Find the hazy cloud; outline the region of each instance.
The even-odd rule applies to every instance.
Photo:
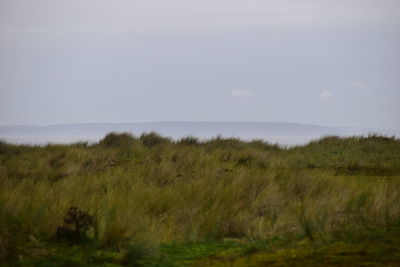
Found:
[[[250,97],[254,95],[255,94],[251,91],[247,90],[235,90],[231,92],[231,96],[235,98],[239,98]]]
[[[320,98],[323,99],[329,99],[333,97],[333,94],[328,90],[324,90],[320,92]]]

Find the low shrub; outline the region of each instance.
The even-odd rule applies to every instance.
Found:
[[[87,232],[93,225],[93,217],[87,213],[80,210],[76,207],[70,207],[64,219],[63,225],[57,227],[56,234],[56,238],[60,240],[68,241],[74,243],[80,243],[87,240]]]

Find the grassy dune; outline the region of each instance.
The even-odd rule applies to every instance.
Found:
[[[151,132],[136,138],[126,134],[109,134],[97,144],[80,143],[68,145],[31,146],[13,145],[0,142],[0,260],[4,265],[43,266],[117,266],[121,265],[168,266],[209,266],[322,265],[395,265],[400,263],[400,140],[381,136],[341,138],[327,137],[304,146],[284,149],[261,141],[244,142],[234,139],[217,138],[203,142],[190,137],[174,142]],[[68,225],[66,218],[71,207],[75,207],[90,220],[76,232],[75,224]],[[60,234],[59,227],[67,229],[64,235]]]

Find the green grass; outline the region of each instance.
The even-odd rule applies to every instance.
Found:
[[[325,265],[400,264],[399,248],[400,206],[400,139],[378,136],[341,138],[327,137],[304,146],[285,148],[259,141],[245,142],[235,139],[223,139],[219,137],[203,142],[189,136],[176,142],[153,133],[136,137],[126,134],[109,134],[97,144],[80,143],[67,145],[27,146],[0,143],[0,261],[11,266],[113,266],[124,265],[165,266],[222,266],[307,265],[320,263]],[[57,228],[65,224],[64,218],[69,208],[75,206],[92,217],[93,223],[82,240],[63,240],[56,234]]]
[[[9,261],[9,266],[15,266],[19,264],[23,266],[156,266],[262,266],[364,266],[398,266],[400,255],[398,244],[400,240],[399,229],[391,229],[387,231],[381,231],[373,230],[361,240],[328,240],[312,242],[301,236],[281,237],[259,240],[241,240],[229,239],[217,241],[208,241],[184,243],[162,243],[151,247],[141,244],[137,244],[121,252],[110,251],[93,245],[78,245],[72,246],[51,243],[38,245],[30,247],[30,254],[36,256],[29,258],[22,257],[18,260]]]

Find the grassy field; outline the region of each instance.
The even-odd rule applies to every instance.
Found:
[[[347,138],[327,137],[299,147],[283,148],[260,141],[244,142],[239,140],[216,138],[203,142],[189,136],[176,142],[152,133],[136,137],[126,134],[111,133],[97,144],[80,143],[68,145],[29,146],[13,145],[0,141],[0,265],[9,266],[262,266],[330,265],[341,266],[400,266],[400,140],[384,136],[354,137]]]

